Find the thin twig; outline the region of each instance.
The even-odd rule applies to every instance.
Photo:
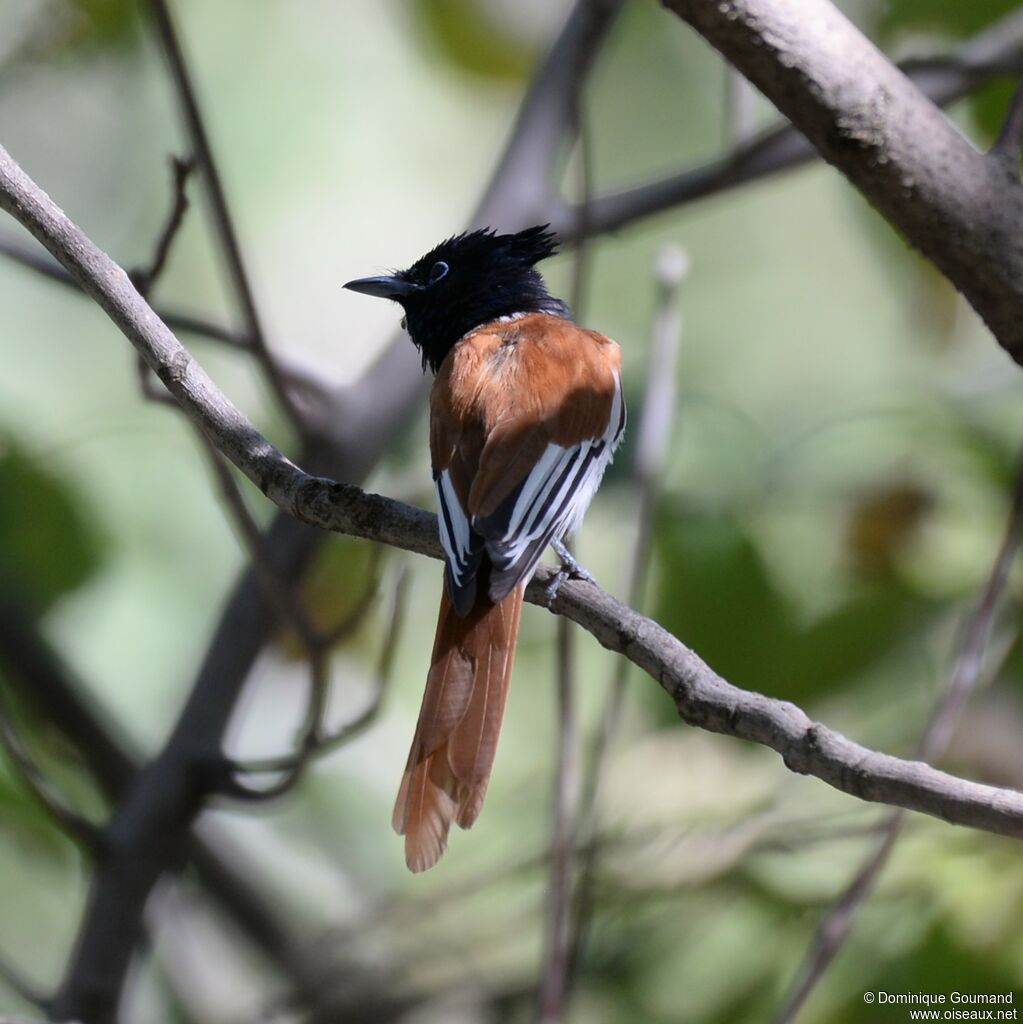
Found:
[[[991,156],[1009,161],[1018,168],[1023,140],[1023,80],[1017,87],[1010,102],[1009,108],[999,134],[990,151]]]
[[[158,39],[167,61],[181,112],[194,154],[207,187],[215,227],[223,249],[228,271],[246,326],[246,332],[266,378],[285,412],[301,436],[305,431],[305,423],[295,408],[292,396],[268,346],[233,221],[186,60],[165,0],[148,0]]]
[[[395,659],[405,621],[408,587],[411,575],[406,566],[401,568],[395,586],[390,619],[384,637],[374,678],[371,700],[357,716],[334,731],[326,732],[318,721],[315,729],[305,728],[297,751],[277,757],[233,762],[232,769],[234,775],[286,773],[286,777],[269,787],[254,789],[239,783],[229,789],[230,794],[246,799],[265,799],[279,796],[293,788],[307,765],[313,758],[327,754],[354,739],[373,723],[382,706],[383,699],[391,684]]]
[[[0,698],[0,743],[9,760],[37,801],[64,833],[95,855],[102,851],[102,834],[100,828],[71,807],[49,781],[18,734],[5,699]]]
[[[232,348],[246,349],[250,347],[248,339],[230,329],[183,311],[154,305],[154,311],[168,327],[178,333],[187,334],[224,344]],[[53,282],[81,293],[81,287],[68,271],[46,254],[34,251],[10,239],[0,237],[0,255],[26,269]]]
[[[221,494],[266,598],[273,608],[280,622],[294,630],[304,648],[309,667],[308,706],[300,733],[294,768],[288,781],[287,789],[297,784],[308,759],[310,745],[319,732],[329,693],[329,647],[306,612],[299,596],[288,588],[274,570],[266,553],[263,536],[249,510],[228,464],[201,432],[200,441],[209,458]],[[286,789],[274,787],[273,792],[254,792],[229,782],[226,787],[231,795],[249,798],[280,795]]]
[[[456,911],[460,901],[475,898],[493,886],[505,884],[509,878],[527,875],[549,868],[549,843],[541,850],[517,856],[512,860],[502,859],[497,865],[430,890],[429,894],[417,897],[411,903],[392,894],[362,909],[343,925],[329,928],[311,940],[317,947],[326,944],[336,946],[362,941],[372,929],[392,924],[388,919],[400,919],[392,925],[400,928],[404,919],[426,920],[434,910]],[[679,829],[678,842],[707,842],[742,829],[751,839],[746,853],[769,852],[790,852],[822,843],[859,839],[880,832],[877,823],[834,826],[817,814],[812,817],[780,820],[774,811],[767,811],[728,825],[704,827],[693,825]],[[599,845],[602,854],[630,854],[662,839],[666,833],[665,825],[658,823],[624,833],[619,830],[598,835],[591,841]],[[574,852],[577,857],[585,856],[590,846],[578,845]],[[843,822],[849,815],[843,812],[829,815],[837,822]]]
[[[199,438],[216,481],[219,492],[235,528],[259,578],[264,594],[273,607],[279,620],[293,630],[307,651],[322,647],[324,642],[295,592],[281,581],[269,562],[265,549],[263,536],[236,482],[229,464],[201,432]]]
[[[579,195],[578,206],[582,235],[572,254],[572,273],[569,294],[569,304],[577,318],[581,318],[586,302],[586,293],[590,278],[589,241],[586,229],[590,202],[594,188],[593,152],[592,135],[587,117],[584,97],[580,94],[576,98],[573,120],[573,128],[576,138],[577,189]]]
[[[650,567],[656,498],[674,417],[676,356],[682,329],[680,294],[688,269],[686,254],[676,246],[665,246],[658,255],[655,272],[659,293],[653,327],[633,473],[633,491],[638,497],[635,539],[630,556],[627,592],[630,606],[642,607]],[[592,918],[595,874],[600,848],[598,837],[601,829],[598,802],[603,762],[620,719],[630,662],[621,657],[616,660],[585,777],[580,817],[580,833],[584,848],[576,893],[570,959],[571,976],[576,976],[585,948]]]
[[[153,256],[148,267],[136,270],[130,276],[141,294],[148,296],[164,268],[174,241],[182,225],[189,203],[187,195],[187,182],[195,167],[195,161],[191,158],[171,157],[172,189],[172,202],[167,218],[157,240]]]
[[[569,987],[569,944],[573,870],[579,813],[579,726],[576,693],[576,639],[574,625],[559,617],[556,640],[556,753],[552,792],[549,892],[546,907],[544,938],[537,1002],[537,1024],[558,1024],[563,1018]],[[572,117],[576,141],[579,204],[585,218],[593,185],[591,136],[586,119],[583,92],[580,88],[575,95]],[[582,318],[590,266],[588,245],[580,244],[573,252],[570,304],[577,318]]]
[[[995,616],[1012,564],[1019,549],[1023,522],[1023,457],[1021,453],[1004,536],[985,586],[964,630],[960,649],[947,686],[936,706],[917,745],[915,758],[931,763],[940,758],[947,748],[965,704],[978,685]],[[866,858],[836,903],[817,928],[788,995],[775,1020],[775,1024],[792,1024],[850,934],[856,915],[872,893],[906,823],[905,811],[891,813],[886,820],[879,842]],[[1001,661],[1000,657],[988,674],[994,675]],[[1009,652],[1010,645],[1005,646],[1003,656]]]
[[[579,726],[576,702],[575,626],[563,618],[559,618],[557,629],[556,658],[557,695],[556,718],[556,754],[552,790],[552,817],[543,951],[537,1001],[537,1024],[559,1024],[563,1018],[568,985],[568,947],[572,884],[572,869],[575,852],[579,791],[578,768]]]

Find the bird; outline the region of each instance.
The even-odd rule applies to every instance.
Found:
[[[559,582],[571,575],[589,578],[561,541],[579,526],[627,425],[619,345],[604,335],[577,325],[567,304],[550,293],[535,264],[556,254],[559,240],[546,224],[511,233],[484,228],[449,237],[403,271],[348,281],[343,288],[397,302],[403,309],[402,325],[434,378],[430,395],[429,443],[445,569],[436,633],[420,714],[393,813],[392,826],[404,838],[406,866],[415,874],[434,866],[445,851],[452,822],[468,830],[480,815],[490,778],[509,685],[525,588],[546,548],[552,545],[564,565],[548,592],[549,603]]]

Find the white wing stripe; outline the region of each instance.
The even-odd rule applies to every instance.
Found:
[[[523,519],[530,511],[538,499],[542,503],[561,474],[561,463],[571,456],[572,450],[549,444],[541,457],[525,479],[515,504],[508,528],[509,534],[515,535],[521,527]]]
[[[458,549],[463,552],[468,552],[470,540],[469,534],[470,528],[452,484],[449,472],[445,469],[440,478],[440,485],[444,493],[444,499],[451,515],[451,523],[454,534],[453,539]]]
[[[436,478],[436,487],[441,515],[441,539],[449,567],[457,585],[461,585],[464,571],[470,561],[470,528],[452,484],[449,473],[445,470]]]
[[[557,480],[556,491],[551,498],[536,510],[529,525],[528,532],[534,537],[546,532],[552,522],[556,522],[563,512],[565,504],[571,501],[582,473],[587,465],[587,460],[591,446],[588,441],[574,448],[573,457],[561,479]]]
[[[543,529],[543,521],[549,518],[550,509],[560,504],[561,496],[574,479],[586,452],[581,445],[565,451],[565,457],[558,460],[557,473],[552,473],[542,489],[542,498],[534,503],[527,522],[523,528],[523,532],[534,535]]]
[[[439,501],[441,530],[440,537],[445,553],[447,563],[456,583],[461,584],[460,561],[453,537],[450,516],[442,491],[438,485],[437,489]]]

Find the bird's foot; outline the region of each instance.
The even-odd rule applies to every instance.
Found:
[[[560,540],[552,540],[551,546],[562,562],[562,566],[552,578],[545,591],[545,601],[548,608],[552,606],[563,583],[569,579],[574,579],[592,583],[596,582],[591,574],[582,567],[569,550]]]

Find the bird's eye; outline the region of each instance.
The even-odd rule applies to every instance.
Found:
[[[447,263],[443,261],[437,261],[430,270],[429,283],[433,284],[444,278],[449,273],[449,267]]]

